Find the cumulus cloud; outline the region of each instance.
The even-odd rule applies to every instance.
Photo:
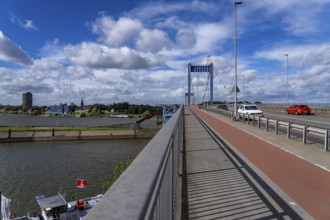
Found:
[[[2,31],[0,31],[0,60],[7,61],[5,62],[10,62],[21,65],[31,65],[34,63],[33,62],[29,56],[23,51],[21,47],[16,44],[4,35]]]
[[[255,54],[255,57],[260,58],[271,60],[284,61],[284,54],[289,54],[289,59],[290,65],[296,68],[305,68],[311,65],[319,65],[330,64],[329,59],[330,61],[330,44],[321,44],[323,45],[315,44],[299,44],[299,45],[283,43],[284,44],[278,44],[266,50],[257,51]]]
[[[194,48],[195,52],[209,51],[213,51],[215,48],[219,48],[219,45],[223,45],[221,44],[232,37],[232,26],[227,23],[202,23],[204,24],[200,24],[195,28],[196,44]]]
[[[258,74],[257,70],[246,70],[242,72],[242,76],[244,76],[244,82],[242,83],[245,83],[255,80]]]
[[[125,18],[121,18],[116,22],[112,17],[103,15],[99,18],[91,24],[92,32],[100,36],[99,41],[109,46],[118,47],[124,46],[129,44],[133,41],[143,28],[143,27],[140,21],[133,19]]]
[[[176,35],[176,42],[178,47],[185,49],[191,48],[195,46],[197,40],[196,39],[195,33],[190,29],[186,28],[183,28],[178,31]]]
[[[166,50],[171,48],[171,42],[166,33],[160,30],[154,29],[156,30],[150,30],[144,29],[144,30],[140,32],[139,36],[136,41],[136,48],[141,51],[146,52],[151,52],[155,53],[159,51]]]
[[[65,47],[64,50],[68,60],[75,64],[81,65],[88,66],[92,68],[104,68],[127,69],[143,69],[151,67],[157,65],[159,61],[154,59],[147,56],[143,56],[138,52],[127,47],[116,48],[112,48],[102,45],[94,43],[89,43],[85,42],[78,45],[70,45]]]
[[[145,28],[139,20],[126,18],[121,18],[116,21],[109,16],[102,16],[95,21],[91,25],[93,33],[100,35],[99,41],[111,47],[119,48],[122,47],[130,47],[143,52],[151,52],[155,53],[162,50],[171,48],[171,41],[165,32],[159,29],[149,29]]]

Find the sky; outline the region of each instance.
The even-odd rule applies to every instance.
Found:
[[[188,64],[199,65],[213,64],[213,96],[214,101],[234,101],[234,94],[229,93],[235,84],[234,45],[234,0],[171,0],[167,1],[123,0],[48,0],[2,0],[0,11],[0,104],[5,105],[22,105],[22,93],[29,92],[33,93],[33,104],[39,106],[63,103],[80,105],[82,98],[85,104],[109,104],[123,102],[134,104],[184,104],[188,86]],[[251,102],[276,103],[330,103],[330,0],[261,0],[244,0],[242,4],[236,5],[237,38],[237,84],[239,88],[238,99]],[[199,103],[210,99],[208,73],[192,73],[192,91],[194,95],[193,102]]]

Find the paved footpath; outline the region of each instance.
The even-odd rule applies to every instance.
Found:
[[[238,128],[227,121],[222,119],[224,117],[192,107],[191,109],[236,151],[246,159],[256,170],[260,171],[260,175],[270,182],[274,189],[279,189],[279,194],[284,194],[288,204],[292,206],[296,205],[306,211],[310,216],[306,215],[302,218],[326,219],[330,219],[330,172],[326,169],[321,168],[320,166],[327,168],[329,167],[329,152],[322,152],[316,147],[305,151],[305,155],[307,159],[295,155],[298,151],[296,147],[289,148],[290,153],[280,147],[285,138],[277,136],[271,141],[271,135],[268,133],[264,133],[264,137],[269,135],[270,139],[265,138],[263,139],[257,138],[258,134],[252,134],[244,130],[248,125],[243,128]],[[285,140],[287,145],[297,145],[297,140]],[[298,144],[302,151],[307,148],[301,144]],[[319,157],[321,165],[316,165],[318,160],[317,155],[322,155]],[[283,139],[282,141],[273,141],[280,138]],[[312,151],[317,153],[310,153],[308,157],[307,153]],[[240,122],[231,122],[235,124]],[[255,130],[259,128],[251,128]],[[310,145],[306,147],[312,148]]]

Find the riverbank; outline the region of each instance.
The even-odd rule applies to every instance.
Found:
[[[154,128],[152,129],[133,129],[99,130],[67,130],[69,131],[61,130],[44,130],[22,131],[13,131],[9,130],[0,132],[0,143],[21,142],[46,141],[65,141],[74,140],[72,141],[81,140],[99,140],[122,139],[132,139],[153,138],[155,134],[159,131],[159,128]]]

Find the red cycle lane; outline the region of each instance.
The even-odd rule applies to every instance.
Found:
[[[248,159],[252,163],[273,181],[278,186],[285,192],[297,203],[311,215],[316,219],[330,219],[330,173],[323,169],[298,157],[284,151],[275,146],[245,132],[229,124],[224,122],[205,112],[196,108],[191,108],[196,114],[214,130],[218,133]]]

